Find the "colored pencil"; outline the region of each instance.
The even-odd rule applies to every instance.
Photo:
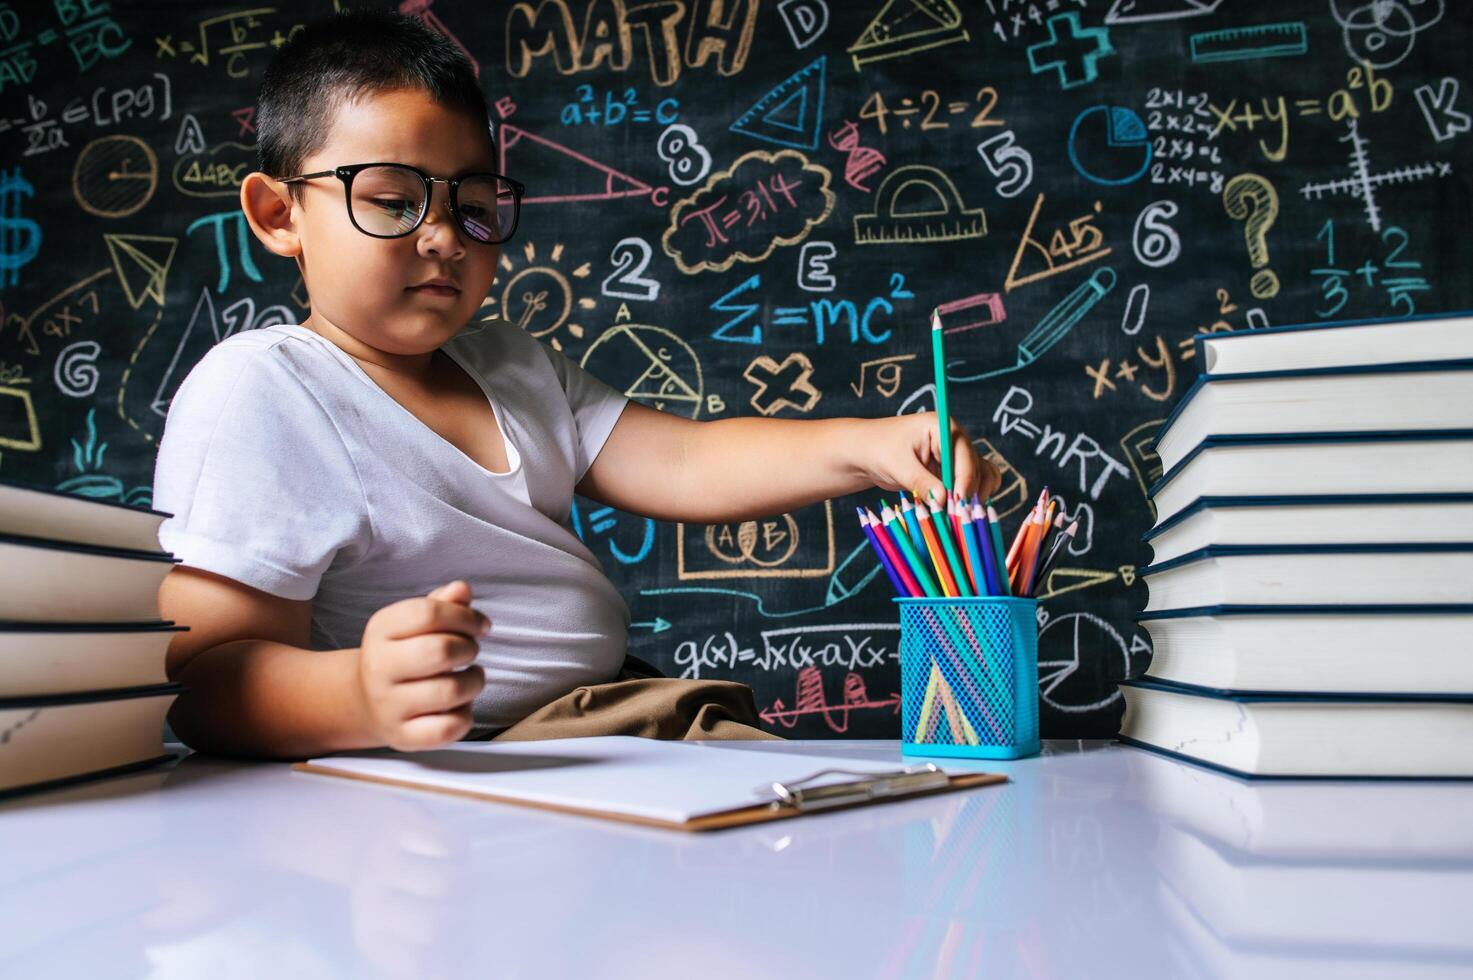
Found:
[[[934,593],[934,586],[925,575],[924,568],[916,569],[906,552],[900,539],[906,538],[904,530],[897,519],[888,525],[882,518],[867,510],[867,514],[881,544],[885,548],[913,597],[921,597]],[[928,585],[933,591],[927,592]]]
[[[1041,490],[1038,500],[1023,521],[1009,549],[1006,562],[1009,575],[1016,578],[1020,570],[1020,563],[1023,550],[1031,544],[1038,524],[1042,522],[1050,500],[1050,489],[1045,485]]]
[[[996,572],[1001,595],[1008,596],[1013,596],[1008,579],[1004,557],[1003,539],[1001,533],[999,517],[989,498],[986,507],[986,512],[994,550],[994,555],[996,562]]]
[[[987,595],[984,579],[980,577],[980,553],[976,551],[975,537],[959,494],[952,493],[949,506],[956,529],[958,545],[973,593],[980,597]]]
[[[1040,519],[1037,529],[1022,561],[1019,571],[1022,585],[1021,595],[1031,597],[1036,573],[1042,558],[1049,533],[1050,527],[1044,520]]]
[[[976,555],[976,563],[971,569],[978,597],[992,595],[987,582],[980,541],[980,525],[975,519],[970,504],[959,493],[955,498],[955,506],[962,531],[965,540],[969,541],[971,550]]]
[[[943,484],[948,491],[953,488],[953,463],[943,339],[939,310],[933,308],[932,317],[932,349],[935,379],[937,412],[940,435],[940,446]]]
[[[926,546],[914,510],[914,506],[903,490],[899,491],[901,515],[911,536],[912,542],[918,551],[923,551]]]
[[[1031,582],[1038,569],[1058,533],[1064,531],[1064,519],[1057,517],[1051,520],[1046,516],[1038,529],[1037,536],[1038,540],[1028,555],[1028,563],[1021,569],[1025,577]],[[1052,501],[1046,513],[1052,514],[1058,501]]]
[[[973,533],[977,540],[980,560],[988,594],[992,596],[1002,596],[997,580],[996,571],[996,560],[993,554],[992,543],[992,533],[985,513],[975,494],[970,505]]]
[[[1037,544],[1032,550],[1031,558],[1024,570],[1026,594],[1031,595],[1031,588],[1036,583],[1038,571],[1054,542],[1062,532],[1063,522],[1063,514],[1056,514],[1051,521],[1047,520],[1042,525]],[[1055,514],[1057,499],[1050,503],[1047,514]]]
[[[1016,592],[1019,596],[1027,596],[1026,585],[1026,578],[1031,569],[1031,565],[1042,535],[1042,508],[1036,508],[1022,530],[1022,542],[1015,564],[1009,572]]]
[[[912,575],[919,585],[925,596],[936,597],[939,593],[924,564],[915,551],[906,534],[896,528],[887,520],[881,525],[888,534],[909,567]],[[876,519],[873,513],[869,512],[872,521]]]
[[[1045,581],[1048,574],[1057,563],[1067,548],[1069,542],[1073,541],[1078,529],[1078,521],[1074,520],[1058,537],[1038,573],[1035,589]]]
[[[935,572],[945,595],[949,597],[958,597],[960,594],[955,581],[950,572],[931,513],[923,500],[919,502],[917,516],[928,546]]]
[[[921,614],[931,628],[938,642],[940,650],[952,658],[963,657],[972,662],[970,674],[958,661],[955,665],[960,679],[965,683],[973,699],[985,714],[996,738],[1004,737],[996,722],[981,699],[981,694],[975,689],[972,679],[978,669],[971,652],[979,643],[964,618],[961,623],[968,636],[964,639],[957,629],[957,623],[946,617],[937,617],[922,609]],[[971,733],[972,744],[977,744],[975,733],[965,711],[957,704],[963,726]],[[884,536],[876,529],[875,534],[882,550],[889,547]],[[908,546],[902,530],[899,537],[893,540],[903,548]],[[878,520],[872,512],[865,511],[871,523]],[[900,561],[899,555],[891,552],[892,561]],[[891,511],[890,518],[893,522],[897,520]],[[934,596],[934,591],[927,593]]]
[[[953,501],[953,509],[960,511],[961,523],[961,537],[967,556],[967,565],[975,594],[979,596],[991,595],[981,562],[980,547],[971,514],[962,509],[961,505]]]
[[[993,534],[987,526],[987,511],[982,510],[982,506],[977,500],[977,495],[973,494],[971,503],[963,503],[962,507],[972,518],[972,535],[977,541],[977,560],[982,568],[982,582],[987,585],[987,595],[1003,595],[997,588],[997,561],[993,557]]]
[[[862,507],[855,507],[862,528],[872,548],[876,553],[884,569],[891,580],[897,595],[908,597],[918,594],[919,588],[913,593],[881,542]]]
[[[1010,573],[1016,564],[1018,555],[1022,547],[1030,521],[1035,511],[1031,508],[1020,525],[1008,549],[1005,564]]]
[[[937,501],[933,489],[927,502],[930,509],[934,526],[952,576],[958,587],[960,597],[975,597],[968,584],[966,574],[949,526],[950,522],[948,517],[942,510]]]

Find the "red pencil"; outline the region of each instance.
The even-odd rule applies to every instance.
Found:
[[[865,508],[864,512],[882,549],[900,576],[911,597],[917,597],[925,594],[911,570],[908,562],[901,555],[889,536],[890,532],[881,519],[875,516],[869,508]]]

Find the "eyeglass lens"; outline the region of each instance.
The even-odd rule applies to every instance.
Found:
[[[355,174],[351,187],[350,204],[353,218],[358,227],[369,234],[387,237],[403,236],[415,227],[427,205],[426,186],[417,173],[404,167],[386,165],[367,168]],[[517,201],[510,185],[499,178],[487,176],[472,176],[461,180],[456,191],[461,228],[474,240],[486,243],[502,242],[515,227],[517,216]]]

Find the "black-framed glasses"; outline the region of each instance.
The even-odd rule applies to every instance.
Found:
[[[495,172],[477,172],[451,178],[433,177],[408,164],[380,162],[341,166],[330,170],[279,178],[285,184],[332,176],[343,182],[350,221],[361,233],[378,238],[397,238],[410,234],[422,224],[430,204],[433,183],[446,183],[451,214],[467,236],[478,243],[497,244],[510,240],[517,226],[525,185]]]

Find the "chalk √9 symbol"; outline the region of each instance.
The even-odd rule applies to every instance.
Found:
[[[1272,184],[1264,177],[1251,173],[1243,173],[1229,180],[1223,190],[1224,207],[1229,217],[1236,221],[1244,221],[1244,232],[1248,254],[1253,268],[1257,270],[1250,280],[1250,291],[1255,298],[1264,299],[1276,296],[1280,289],[1280,281],[1272,269],[1267,268],[1269,257],[1266,236],[1268,229],[1276,220],[1279,208],[1278,196]]]

